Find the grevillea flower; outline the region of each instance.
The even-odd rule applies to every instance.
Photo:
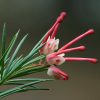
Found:
[[[58,49],[59,41],[59,39],[55,39],[54,37],[54,39],[50,39],[50,37],[49,37],[46,43],[42,49],[41,48],[41,53],[46,54],[46,55],[52,53],[56,50]]]
[[[85,50],[85,46],[80,46],[72,48],[68,48],[71,46],[75,43],[77,42],[86,36],[94,33],[94,30],[92,29],[90,29],[81,35],[77,37],[68,43],[66,44],[58,50],[59,41],[60,40],[55,38],[58,30],[58,28],[61,23],[64,19],[64,18],[66,15],[66,13],[64,12],[62,12],[59,17],[58,17],[56,21],[49,31],[48,30],[47,34],[41,44],[42,44],[46,43],[45,44],[40,51],[40,54],[45,54],[46,56],[46,61],[48,65],[49,63],[50,67],[48,69],[47,73],[49,76],[53,76],[58,79],[68,80],[66,79],[68,79],[68,75],[56,67],[54,67],[62,64],[65,62],[70,61],[88,61],[94,63],[98,62],[97,61],[97,59],[93,58],[89,58],[73,57],[65,57],[65,54],[69,52],[76,51],[81,51]]]
[[[48,32],[43,41],[42,40],[42,44],[46,42],[46,43],[42,49],[40,51],[41,54],[47,54],[45,55],[52,53],[56,50],[58,49],[59,41],[59,39],[55,39],[55,37],[57,33],[60,23],[65,19],[63,18],[67,15],[66,14],[65,12],[62,12],[59,17],[58,17],[56,21],[49,31]]]
[[[68,80],[68,74],[67,74],[58,68],[54,66],[50,66],[48,69],[47,73],[49,76],[53,76],[54,78],[64,80]]]
[[[54,53],[47,55],[46,60],[49,65],[60,65],[64,63],[65,61],[65,57],[64,59],[63,55],[55,55],[55,53]]]
[[[95,30],[91,29],[89,30],[83,34],[77,37],[62,47],[56,52],[52,53],[48,55],[47,54],[46,60],[49,65],[60,65],[66,61],[88,61],[94,63],[98,62],[97,61],[97,59],[93,58],[88,58],[74,57],[66,57],[62,56],[62,54],[74,51],[80,50],[81,51],[85,50],[85,46],[81,46],[73,48],[69,48],[68,50],[68,47],[73,46],[71,45],[75,43],[84,37],[86,36],[94,33],[94,31]]]

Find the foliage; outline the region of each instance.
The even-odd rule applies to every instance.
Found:
[[[40,45],[47,33],[43,36],[39,42],[35,45],[29,53],[25,56],[22,55],[18,57],[17,55],[21,48],[28,35],[27,33],[23,38],[22,38],[12,54],[11,53],[18,37],[20,30],[18,30],[18,32],[12,37],[10,42],[7,48],[6,43],[6,36],[7,34],[6,29],[6,25],[5,23],[3,27],[2,38],[2,45],[1,50],[0,67],[0,86],[5,85],[15,85],[15,87],[14,88],[3,91],[4,90],[0,91],[0,98],[16,93],[24,92],[32,90],[49,90],[45,88],[37,87],[36,84],[43,82],[50,81],[53,79],[48,79],[32,78],[20,78],[23,76],[47,70],[48,65],[39,64],[40,60],[45,59],[45,55],[39,55],[39,51],[41,47],[43,47],[44,44]]]

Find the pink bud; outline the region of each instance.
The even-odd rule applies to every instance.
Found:
[[[43,43],[45,43],[50,35],[52,39],[53,38],[54,38],[57,33],[57,31],[61,23],[64,19],[65,15],[66,17],[66,12],[62,12],[59,17],[58,17],[56,21],[53,25],[49,30],[47,33],[47,34],[42,42]]]
[[[60,23],[58,23],[55,27],[55,28],[51,36],[51,40],[52,39],[56,36],[58,29],[60,25]]]
[[[55,39],[54,37],[54,39],[50,39],[50,37],[49,37],[46,43],[42,49],[41,48],[40,53],[48,55],[47,54],[53,53],[56,49],[57,50],[58,49],[59,41],[59,39]]]
[[[64,19],[66,15],[66,12],[62,12],[58,18],[57,21],[59,23],[61,23]]]
[[[48,64],[53,65],[60,65],[64,63],[65,62],[65,58],[61,55],[50,54],[46,56],[46,60]]]
[[[54,78],[64,80],[68,80],[68,75],[66,73],[54,66],[50,66],[48,69],[47,73],[49,76],[53,76]]]

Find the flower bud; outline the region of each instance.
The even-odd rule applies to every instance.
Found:
[[[48,64],[53,65],[60,65],[64,63],[65,61],[65,57],[64,59],[63,55],[57,55],[49,54],[48,56],[47,54],[46,60]]]
[[[54,78],[64,80],[68,80],[68,75],[64,72],[58,68],[54,66],[50,66],[48,69],[47,73],[49,76],[53,76]]]
[[[52,53],[56,50],[58,49],[59,41],[59,39],[54,39],[56,38],[52,39],[48,38],[48,39],[45,45],[44,46],[40,51],[42,53],[48,55],[46,54],[51,54]]]

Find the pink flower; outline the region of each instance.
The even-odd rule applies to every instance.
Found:
[[[56,21],[49,31],[48,30],[47,34],[42,42],[42,44],[46,42],[46,43],[42,49],[40,51],[41,54],[47,54],[45,55],[52,53],[56,50],[58,49],[59,41],[59,39],[55,39],[55,37],[57,33],[59,27],[61,23],[64,19],[64,18],[66,15],[66,13],[64,12],[62,12],[59,17],[58,17]]]
[[[49,37],[46,43],[42,49],[41,48],[41,53],[46,54],[46,55],[52,53],[56,50],[58,49],[59,41],[59,39],[55,39],[54,37],[54,39],[50,39],[50,37]]]
[[[65,56],[61,54],[63,54],[74,51],[80,50],[81,51],[85,50],[85,46],[81,46],[73,48],[67,49],[69,47],[73,44],[75,43],[84,37],[95,32],[93,31],[95,30],[91,29],[89,30],[83,34],[77,37],[65,45],[56,52],[52,53],[48,55],[47,54],[46,60],[49,65],[60,65],[64,63],[66,61],[88,61],[94,63],[98,62],[97,61],[97,59],[93,58],[88,58],[74,57],[63,57]]]
[[[94,30],[92,29],[90,29],[81,35],[77,37],[68,43],[63,46],[58,50],[59,43],[59,39],[55,39],[56,33],[57,35],[58,28],[60,24],[63,20],[66,15],[66,13],[64,12],[62,12],[59,17],[58,17],[56,21],[49,31],[48,30],[47,34],[42,42],[42,44],[45,43],[44,47],[40,50],[41,55],[42,54],[45,54],[46,56],[46,61],[48,65],[49,63],[50,67],[48,69],[47,74],[50,76],[52,76],[56,78],[57,79],[68,80],[68,76],[67,74],[56,67],[54,67],[62,64],[65,62],[70,61],[86,61],[94,63],[98,62],[96,61],[98,60],[94,58],[90,58],[74,57],[65,57],[65,54],[70,52],[77,51],[81,51],[85,50],[85,46],[80,46],[72,48],[68,48],[71,46],[75,43],[77,42],[86,36],[94,33]]]
[[[64,80],[68,80],[68,75],[66,73],[54,66],[50,66],[48,69],[47,73],[49,76],[53,76],[54,78]]]
[[[55,55],[55,53],[53,54],[54,53],[47,55],[46,60],[49,65],[60,65],[64,63],[65,61],[65,57],[64,59],[63,55]]]

